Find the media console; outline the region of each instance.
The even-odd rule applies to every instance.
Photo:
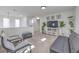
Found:
[[[51,28],[49,29],[48,27],[46,34],[51,35],[58,35],[59,31],[59,29],[57,28]]]
[[[53,35],[59,35],[59,21],[61,18],[61,14],[56,14],[58,15],[54,15],[46,16],[47,26],[46,30],[46,34]]]

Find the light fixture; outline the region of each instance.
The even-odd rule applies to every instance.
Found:
[[[18,18],[16,14],[17,10],[16,9],[12,9],[13,13],[13,15],[15,19]]]
[[[44,10],[46,9],[46,6],[41,6],[41,9]]]
[[[36,19],[41,19],[38,17],[36,17]]]
[[[7,18],[9,18],[10,12],[9,11],[7,12],[8,14]]]

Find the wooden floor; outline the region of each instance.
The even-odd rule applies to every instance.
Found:
[[[55,40],[57,37],[55,36],[46,35],[46,34],[37,33],[30,39],[27,40],[29,41],[36,47],[32,49],[32,53],[49,53],[50,51],[49,50],[51,45]],[[43,40],[46,39],[45,41]],[[42,40],[44,41],[41,41]]]
[[[52,43],[54,42],[57,37],[55,36],[43,34],[39,33],[35,33],[32,38],[27,39],[28,41],[32,43],[35,47],[32,49],[32,53],[49,53],[50,51],[49,50]],[[4,49],[0,46],[0,53],[6,53],[6,50]]]
[[[6,51],[1,45],[0,48],[0,53],[6,53]]]

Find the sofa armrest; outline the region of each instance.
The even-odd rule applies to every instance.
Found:
[[[23,33],[22,35],[23,39],[26,39],[32,37],[32,33],[28,32],[30,33]]]
[[[65,53],[69,53],[69,47],[68,42],[68,38],[63,36],[59,36],[52,45],[51,44],[50,51],[52,52]]]
[[[30,49],[31,52],[31,44],[27,44],[27,45],[21,47],[16,50],[15,52],[19,53],[20,52],[20,54],[22,52],[23,54],[28,47],[29,45]],[[21,50],[21,52],[19,51]]]

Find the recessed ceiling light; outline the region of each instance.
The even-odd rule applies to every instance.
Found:
[[[38,17],[36,17],[36,19],[41,19]]]
[[[42,11],[43,10],[46,9],[46,6],[41,6]]]

